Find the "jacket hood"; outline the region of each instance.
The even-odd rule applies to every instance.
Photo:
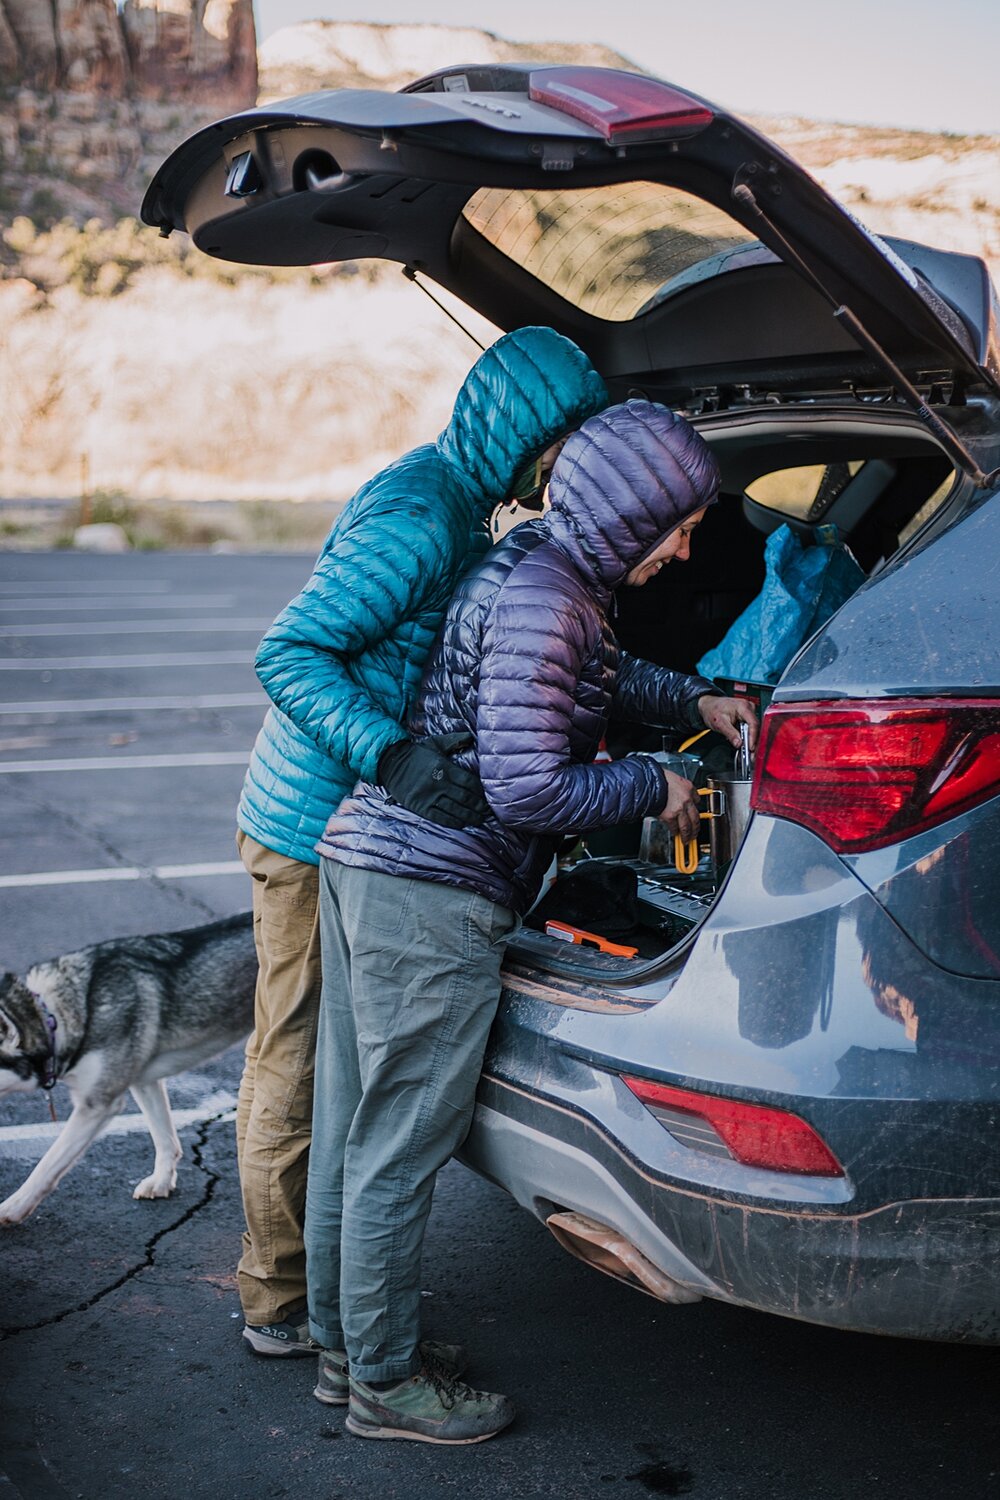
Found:
[[[524,327],[500,338],[478,358],[459,391],[450,422],[436,442],[441,456],[464,475],[469,483],[484,493],[491,506],[508,497],[518,471],[558,438],[607,405],[609,399],[605,384],[579,346],[548,327]]]
[[[549,485],[550,510],[545,520],[551,536],[589,580],[611,591],[684,520],[717,499],[720,477],[718,466],[704,439],[685,419],[663,405],[642,400],[630,400],[589,418],[567,441],[553,469]]]

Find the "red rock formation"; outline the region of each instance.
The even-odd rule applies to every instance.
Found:
[[[0,102],[0,180],[8,212],[26,212],[46,221],[65,213],[80,221],[95,214],[105,219],[134,212],[153,167],[190,131],[222,115],[254,105],[257,92],[256,34],[251,0],[0,0],[0,83],[6,87]]]
[[[122,12],[122,22],[132,63],[133,92],[137,97],[161,100],[194,99],[213,106],[219,115],[256,102],[257,80],[256,40],[252,0],[129,0]]]
[[[193,101],[218,114],[255,104],[257,92],[256,34],[251,0],[125,0],[120,7],[115,0],[0,0],[0,80],[40,91],[60,90],[120,98]]]
[[[59,85],[75,93],[95,93],[120,98],[127,93],[129,78],[129,63],[120,21],[114,0],[55,0],[55,25],[59,56]]]
[[[0,0],[0,84],[14,83],[18,78],[20,71],[20,53],[17,40]]]
[[[59,61],[53,9],[48,0],[0,0],[9,28],[17,42],[18,58],[18,72],[16,80],[28,86],[43,89],[55,88],[59,80]]]

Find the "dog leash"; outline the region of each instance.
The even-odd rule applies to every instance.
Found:
[[[57,1081],[57,1067],[56,1034],[58,1024],[57,1017],[49,1011],[42,1000],[35,996],[45,1028],[48,1044],[48,1052],[40,1082],[42,1089],[46,1091],[51,1120],[56,1123],[57,1119],[53,1101],[52,1092]]]

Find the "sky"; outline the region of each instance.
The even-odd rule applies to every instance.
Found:
[[[797,0],[619,0],[502,0],[334,0],[254,0],[260,40],[283,26],[314,19],[401,23],[426,22],[488,30],[514,41],[572,40],[601,42],[612,47],[643,68],[734,110],[960,133],[1000,133],[1000,3],[996,0]],[[476,59],[443,57],[442,64]]]

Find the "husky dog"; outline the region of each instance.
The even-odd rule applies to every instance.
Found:
[[[176,1166],[183,1153],[171,1116],[164,1078],[201,1063],[246,1036],[252,1028],[257,967],[251,913],[176,932],[111,940],[32,966],[24,981],[9,972],[0,976],[0,1094],[50,1089],[57,1080],[67,1083],[74,1107],[64,1128],[20,1188],[0,1205],[0,1227],[20,1223],[38,1207],[104,1126],[121,1109],[129,1089],[141,1109],[155,1146],[154,1170],[135,1187],[134,1198],[167,1198],[176,1185]]]

